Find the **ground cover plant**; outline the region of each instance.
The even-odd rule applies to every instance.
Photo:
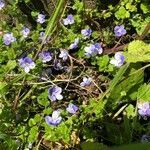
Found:
[[[149,150],[150,144],[150,86],[149,82],[150,60],[150,0],[0,0],[0,104],[0,150],[31,150],[62,150],[67,149],[100,150],[128,150],[132,149],[143,150]]]

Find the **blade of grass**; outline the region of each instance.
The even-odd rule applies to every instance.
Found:
[[[128,68],[130,64],[128,63],[126,64],[120,68],[116,75],[112,81],[109,88],[108,89],[103,95],[100,99],[101,100],[109,93],[113,90],[115,86],[119,83],[122,78],[124,74]]]
[[[115,87],[121,80],[124,74],[128,68],[130,64],[128,63],[126,64],[121,67],[112,81],[109,88],[107,90],[102,96],[103,97],[100,97],[99,101],[97,103],[96,108],[92,108],[94,109],[90,112],[94,112],[99,106],[102,102],[100,101],[103,100],[105,97],[106,96],[110,93],[111,93],[111,92]]]
[[[39,48],[34,58],[34,61],[41,50],[42,48],[42,47],[44,44],[46,40],[46,39],[48,36],[53,34],[54,33],[54,29],[53,31],[54,27],[56,29],[55,27],[60,18],[62,14],[63,10],[65,7],[67,0],[59,0],[57,4],[54,12],[51,18],[49,19],[48,24],[46,28],[45,35],[40,46],[39,47]]]

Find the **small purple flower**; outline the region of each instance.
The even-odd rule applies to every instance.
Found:
[[[5,5],[5,4],[3,0],[0,0],[0,11]]]
[[[30,29],[25,27],[24,26],[21,32],[21,34],[24,35],[22,36],[26,38],[29,34],[30,33]]]
[[[100,43],[96,43],[95,46],[95,48],[98,54],[102,54],[103,50]]]
[[[23,68],[26,73],[28,73],[30,70],[35,68],[35,64],[32,59],[28,57],[24,57],[24,58],[19,59],[19,64],[21,68]]]
[[[61,53],[59,54],[59,58],[62,58],[65,62],[67,60],[69,55],[67,51],[65,50],[61,50]]]
[[[57,86],[54,86],[48,89],[48,96],[49,98],[52,102],[58,100],[62,100],[63,98],[62,94],[61,96],[62,90],[62,88]]]
[[[125,58],[120,52],[115,53],[115,57],[114,55],[115,58],[110,61],[111,64],[117,67],[119,67],[123,65]]]
[[[73,104],[69,104],[67,108],[66,109],[69,113],[74,114],[78,111],[79,108],[75,105]]]
[[[81,30],[81,34],[85,37],[90,37],[92,32],[93,31],[89,28],[87,29],[85,29]]]
[[[84,48],[85,52],[85,55],[89,57],[96,55],[95,46],[96,45],[91,44],[91,45]]]
[[[124,29],[124,25],[119,25],[121,26],[115,26],[114,31],[116,37],[118,37],[122,36],[126,34],[126,30]]]
[[[98,54],[102,54],[103,50],[100,44],[98,43],[94,44],[91,44],[91,45],[84,48],[85,52],[85,55],[89,57],[94,56]]]
[[[3,40],[5,44],[6,45],[10,45],[11,43],[16,41],[16,39],[13,35],[13,33],[7,33],[3,35]]]
[[[69,48],[72,49],[76,49],[78,46],[79,42],[79,38],[76,38],[74,42],[74,43],[71,44]]]
[[[58,59],[54,60],[54,64],[53,65],[55,70],[61,70],[65,68],[63,67],[61,62],[59,61],[61,60],[56,60]]]
[[[39,40],[43,40],[44,36],[45,36],[45,32],[40,32]]]
[[[44,39],[45,33],[46,32],[40,32],[39,41],[42,41]],[[49,36],[48,36],[44,43],[45,44],[49,42],[47,41],[49,41],[51,37]]]
[[[68,15],[66,19],[63,19],[64,26],[65,25],[70,25],[74,23],[74,18],[72,14]]]
[[[39,14],[37,20],[38,23],[43,24],[45,21],[45,15],[41,14]]]
[[[80,86],[85,87],[85,86],[89,86],[92,82],[92,78],[88,77],[90,78],[84,77],[83,78],[83,82],[80,83]]]
[[[140,115],[144,117],[145,116],[146,116],[150,117],[150,103],[149,102],[145,102],[143,103],[139,103],[138,106],[138,112]]]
[[[52,117],[48,116],[45,117],[45,120],[48,125],[56,126],[60,124],[62,120],[62,117],[60,115],[60,111],[59,110],[55,110],[54,112],[53,110]]]
[[[48,62],[52,60],[52,56],[50,52],[45,51],[40,53],[39,52],[39,57],[42,61],[44,63]]]

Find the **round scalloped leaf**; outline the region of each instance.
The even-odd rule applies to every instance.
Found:
[[[141,41],[137,40],[132,42],[128,45],[128,51],[126,61],[131,63],[132,61],[133,63],[140,62],[150,62],[150,44],[147,44]]]

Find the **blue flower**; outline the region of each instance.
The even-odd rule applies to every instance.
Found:
[[[97,53],[98,54],[102,54],[103,50],[100,43],[95,43],[94,47],[95,45],[95,49]]]
[[[98,43],[94,44],[91,44],[91,45],[84,48],[85,52],[85,55],[89,57],[94,56],[98,54],[102,54],[103,50],[100,44]]]
[[[6,45],[10,45],[11,43],[16,41],[16,39],[13,35],[13,33],[8,33],[3,35],[3,40],[5,44]]]
[[[60,124],[62,120],[62,117],[60,115],[60,111],[59,110],[55,110],[54,112],[53,110],[52,117],[48,116],[45,117],[45,120],[48,125],[56,126]]]
[[[30,29],[25,27],[24,26],[21,32],[21,34],[24,35],[22,36],[26,38],[29,34],[30,33]]]
[[[39,53],[39,57],[42,61],[44,63],[48,62],[52,60],[52,56],[50,52],[48,52],[44,51],[44,52]]]
[[[62,53],[59,54],[59,58],[62,58],[65,62],[68,58],[68,56],[69,56],[67,51],[66,50],[62,50],[60,52]]]
[[[92,32],[93,31],[89,28],[87,29],[85,29],[81,30],[81,34],[86,37],[90,37]]]
[[[37,20],[38,23],[43,24],[45,21],[45,15],[41,14],[39,14]]]
[[[72,49],[76,49],[78,46],[79,42],[79,38],[76,38],[74,42],[74,43],[71,44],[69,48]]]
[[[49,98],[52,102],[58,100],[62,100],[63,98],[62,94],[61,96],[62,90],[62,88],[57,86],[54,86],[48,89],[48,96]]]
[[[73,104],[69,104],[67,108],[66,109],[69,113],[74,114],[78,111],[79,108],[75,105]]]
[[[40,32],[39,40],[43,40],[44,36],[45,36],[45,32]]]
[[[92,78],[88,77],[90,78],[84,77],[83,78],[83,82],[80,83],[80,86],[85,87],[85,86],[89,86],[92,82]]]
[[[34,69],[35,68],[35,64],[32,59],[28,57],[24,57],[24,58],[19,59],[19,64],[21,68],[23,68],[26,73],[27,73],[31,70],[29,69]]]
[[[39,41],[43,42],[42,41],[45,35],[45,32],[40,32]],[[45,43],[43,44],[46,44],[46,40]]]
[[[5,4],[3,0],[0,0],[0,11],[5,5]]]
[[[53,65],[55,70],[61,70],[65,68],[63,67],[61,62],[59,61],[61,60],[56,60],[58,59],[54,60],[54,64]]]
[[[42,41],[45,35],[45,32],[40,32],[39,41]],[[51,36],[48,36],[44,43],[44,44],[48,43],[49,39],[50,41]]]
[[[119,67],[123,65],[125,58],[120,52],[115,53],[115,56],[113,57],[116,57],[109,62],[117,67]]]
[[[70,25],[74,23],[74,18],[72,14],[68,15],[66,19],[63,19],[64,26],[65,25]]]
[[[150,103],[149,102],[145,102],[143,103],[139,103],[137,107],[138,107],[138,112],[140,115],[144,117],[145,116],[146,116],[150,117]]]
[[[124,25],[119,25],[121,26],[116,26],[114,29],[115,36],[118,37],[122,36],[126,34],[126,30],[124,29]]]
[[[85,55],[89,57],[96,55],[95,46],[96,45],[91,44],[91,45],[84,48],[85,52]]]

